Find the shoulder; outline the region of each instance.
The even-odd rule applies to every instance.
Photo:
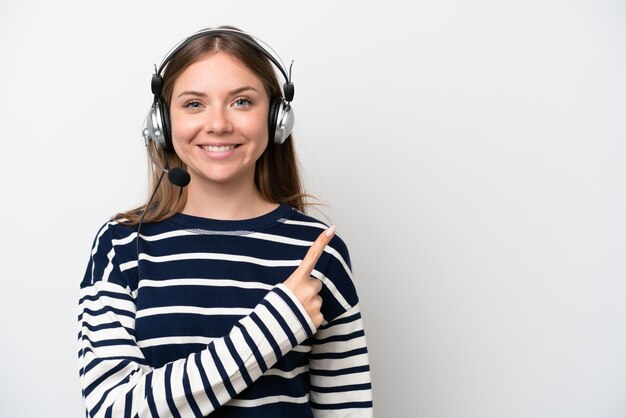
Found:
[[[109,220],[100,226],[95,235],[92,247],[92,256],[97,254],[106,253],[108,254],[111,251],[119,252],[120,249],[127,247],[128,244],[135,240],[137,233],[137,225],[127,225],[119,220]]]
[[[120,269],[120,265],[137,256],[133,251],[135,239],[137,234],[137,227],[126,225],[117,220],[109,220],[103,224],[98,228],[94,238],[89,256],[88,265],[81,286],[84,287],[99,281],[107,281],[116,282],[121,281],[117,284],[125,285]]]
[[[286,227],[288,227],[291,233],[296,235],[301,239],[311,242],[315,241],[319,235],[331,225],[327,222],[322,221],[312,216],[293,209],[283,221]],[[327,247],[327,253],[335,256],[339,260],[344,262],[351,269],[348,246],[345,241],[341,238],[340,233],[336,233]]]
[[[124,223],[124,219],[113,219],[107,221],[100,226],[97,231],[96,235],[94,239],[94,244],[102,241],[109,240],[117,240],[126,238],[131,235],[136,234],[137,229],[137,225],[127,225]]]

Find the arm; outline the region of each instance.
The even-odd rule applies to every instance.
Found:
[[[313,337],[313,347],[309,358],[310,378],[311,383],[310,396],[315,418],[364,417],[372,417],[372,391],[369,362],[363,325],[358,304],[343,314],[321,327]]]
[[[315,332],[313,326],[299,302],[287,287],[281,284],[272,289],[250,314],[239,321],[229,334],[210,343],[205,350],[155,369],[148,367],[133,335],[135,306],[132,295],[129,290],[111,282],[100,281],[82,289],[79,339],[80,347],[80,377],[87,414],[92,417],[107,416],[171,417],[204,416],[221,406],[256,380],[281,357]]]
[[[345,245],[338,237],[326,248],[325,253],[312,274],[320,279],[325,284],[321,292],[324,302],[322,311],[328,322],[321,326],[313,337],[312,349],[309,357],[310,399],[315,418],[373,417],[372,389],[369,362],[363,323],[352,275],[349,254]]]

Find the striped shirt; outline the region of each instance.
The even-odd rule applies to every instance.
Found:
[[[323,282],[322,291],[324,323],[317,330],[299,301],[282,282],[295,270],[316,238],[326,225],[286,205],[258,218],[239,221],[223,221],[178,214],[165,221],[143,225],[137,251],[137,227],[108,221],[97,233],[81,288],[79,323],[79,353],[81,386],[88,417],[222,417],[372,417],[371,379],[364,331],[347,248],[339,236],[334,236],[315,266],[312,275]]]

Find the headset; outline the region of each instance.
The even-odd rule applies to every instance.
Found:
[[[154,96],[153,104],[147,115],[142,133],[146,146],[152,141],[160,148],[167,150],[173,150],[168,104],[164,101],[162,95],[163,79],[162,74],[166,66],[177,53],[195,39],[207,36],[232,35],[243,41],[268,59],[278,69],[285,79],[283,86],[283,96],[275,96],[270,98],[268,121],[269,134],[268,139],[276,144],[282,144],[292,132],[295,120],[291,102],[294,96],[295,89],[291,79],[291,66],[289,75],[282,64],[260,44],[262,43],[275,53],[271,47],[261,40],[238,29],[222,28],[202,29],[188,37],[172,48],[157,68],[155,64],[155,72],[152,77],[151,84],[151,90]],[[168,172],[167,165],[163,171]]]

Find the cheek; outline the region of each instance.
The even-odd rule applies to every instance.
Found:
[[[258,116],[253,118],[248,118],[244,123],[240,125],[243,131],[245,129],[246,134],[249,138],[253,138],[258,141],[263,141],[261,142],[267,143],[268,133],[268,118],[266,113],[262,113],[260,112]]]
[[[170,126],[172,137],[173,142],[183,142],[188,140],[192,138],[201,128],[201,124],[194,120],[189,118],[181,118],[175,114],[171,114],[170,121]]]
[[[257,139],[263,146],[264,149],[268,141],[268,130],[267,123],[262,123],[255,127],[255,134]]]

